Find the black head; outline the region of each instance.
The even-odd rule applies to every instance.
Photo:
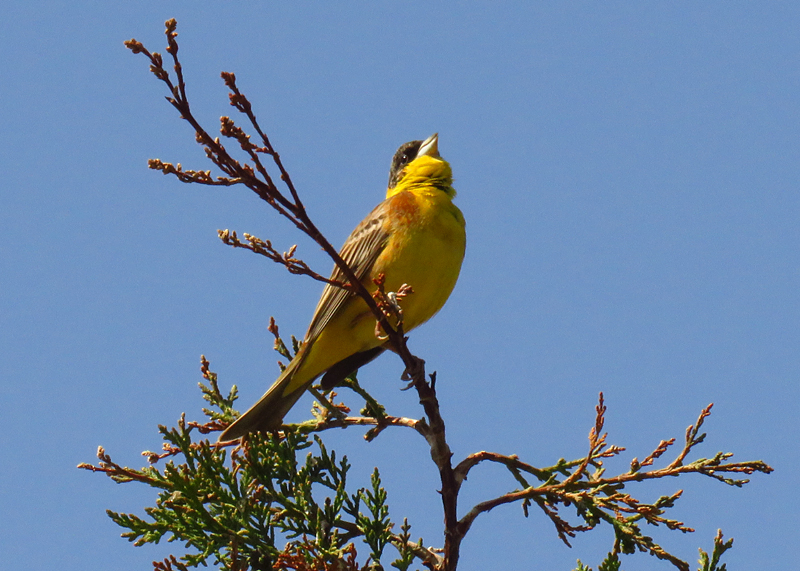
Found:
[[[416,158],[423,141],[417,140],[403,144],[399,147],[392,160],[389,176],[388,187],[390,189],[395,188],[400,179],[400,176],[405,166]]]

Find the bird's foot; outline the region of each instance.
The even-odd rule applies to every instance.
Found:
[[[397,330],[402,329],[404,313],[398,301],[413,293],[413,288],[407,284],[401,285],[397,292],[384,292],[382,288],[383,282],[378,283],[379,288],[373,295],[380,309],[387,319],[395,318],[395,326]],[[382,329],[380,322],[376,322],[375,329],[375,336],[381,341],[385,341],[390,338]]]
[[[417,357],[413,357],[414,360],[411,366],[407,367],[406,368],[401,376],[401,380],[409,382],[402,390],[407,390],[415,386],[421,379],[424,383],[425,375],[425,361],[422,359]]]

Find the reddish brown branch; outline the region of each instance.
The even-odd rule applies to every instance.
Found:
[[[549,472],[536,468],[519,460],[518,456],[514,455],[508,456],[492,452],[481,451],[469,455],[456,466],[454,470],[456,481],[459,486],[467,479],[468,472],[475,466],[484,461],[494,462],[505,465],[511,471],[522,471],[533,475],[543,481],[549,479]]]
[[[683,449],[679,455],[670,465],[670,467],[676,467],[681,465],[692,448],[696,445],[701,443],[705,438],[705,434],[699,434],[699,431],[707,417],[708,417],[713,406],[711,402],[707,407],[702,410],[695,424],[687,427],[685,437],[685,444]]]
[[[218,235],[222,242],[235,248],[241,248],[249,250],[282,265],[291,273],[297,275],[305,275],[315,280],[337,287],[354,291],[353,287],[348,284],[326,277],[314,271],[302,260],[294,256],[297,246],[293,245],[288,252],[281,253],[274,249],[271,242],[246,233],[243,234],[248,243],[244,243],[240,241],[236,232],[225,229],[226,230],[218,230]]]

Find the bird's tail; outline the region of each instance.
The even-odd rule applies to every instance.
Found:
[[[284,395],[286,388],[292,384],[299,369],[304,359],[304,351],[293,359],[279,377],[260,399],[234,422],[224,430],[217,441],[232,441],[252,432],[267,431],[277,429],[281,425],[283,418],[304,393],[313,380],[309,379],[307,383]]]

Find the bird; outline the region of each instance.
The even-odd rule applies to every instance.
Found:
[[[391,162],[386,197],[350,234],[339,253],[369,291],[375,291],[373,280],[383,273],[385,292],[396,292],[404,285],[410,286],[414,293],[402,299],[403,328],[407,332],[432,318],[445,304],[456,284],[465,254],[466,240],[464,215],[453,202],[456,192],[452,185],[452,168],[439,154],[437,133],[425,139],[412,141],[400,146]],[[300,349],[260,400],[220,433],[219,441],[232,441],[251,433],[272,431],[280,427],[285,415],[316,379],[322,376],[321,384],[329,389],[378,356],[388,347],[386,338],[377,336],[376,318],[362,298],[347,289],[326,283]],[[330,280],[348,282],[340,268],[334,267]]]

